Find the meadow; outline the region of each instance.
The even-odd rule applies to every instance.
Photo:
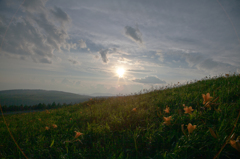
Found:
[[[170,86],[157,89],[146,90],[132,95],[107,98],[93,98],[88,101],[67,107],[40,112],[9,115],[0,118],[0,130],[1,134],[0,141],[0,155],[1,159],[14,158],[30,158],[35,159],[39,158],[86,159],[94,159],[98,158],[109,159],[187,159],[230,158],[235,159],[240,156],[240,124],[239,120],[240,112],[240,76],[237,74],[227,74],[216,77],[206,77],[198,81],[196,80],[183,85],[179,83]]]

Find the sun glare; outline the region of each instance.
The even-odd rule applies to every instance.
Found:
[[[118,73],[119,78],[122,78],[125,72],[126,71],[122,68],[118,68],[117,71],[117,75]]]

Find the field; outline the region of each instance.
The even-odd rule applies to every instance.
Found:
[[[1,134],[0,141],[0,158],[30,158],[35,159],[39,158],[86,159],[93,159],[97,158],[110,159],[130,159],[134,158],[139,159],[198,159],[202,158],[206,159],[211,158],[238,158],[240,155],[240,124],[239,120],[240,112],[240,75],[227,75],[210,78],[206,77],[199,81],[194,81],[184,85],[177,84],[159,89],[145,90],[136,94],[125,96],[113,97],[105,99],[95,98],[83,103],[66,107],[60,109],[48,110],[42,112],[8,115],[0,118],[0,128]]]

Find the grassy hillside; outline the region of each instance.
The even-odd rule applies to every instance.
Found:
[[[238,158],[240,154],[239,142],[235,142],[240,135],[240,119],[238,119],[240,114],[240,78],[237,74],[230,77],[219,77],[215,79],[207,79],[175,88],[169,88],[142,93],[137,95],[121,97],[114,97],[106,99],[93,99],[83,103],[59,109],[34,113],[27,113],[19,115],[11,115],[5,116],[8,127],[20,148],[28,158],[59,158],[72,159],[76,158],[91,159],[99,158],[120,159],[131,158],[144,159],[171,159],[213,158],[218,154],[219,159],[228,158]],[[1,140],[0,147],[0,155],[4,158],[24,158],[24,156],[13,141],[2,117],[1,116],[0,121]],[[201,95],[209,93],[211,97]],[[189,123],[196,126],[191,127]]]
[[[88,96],[82,95],[80,95],[72,93],[63,92],[59,91],[36,90],[8,90],[4,91],[0,91],[0,104],[9,106],[10,105],[35,105],[41,103],[50,104],[54,103],[53,102],[62,104],[65,103],[77,103],[85,101],[92,97]]]

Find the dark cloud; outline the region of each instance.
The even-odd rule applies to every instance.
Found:
[[[141,43],[143,43],[142,39],[142,35],[138,28],[133,28],[129,26],[126,26],[125,29],[125,35],[132,40],[137,43],[143,44]]]
[[[62,22],[70,22],[70,17],[66,14],[67,13],[62,10],[62,9],[55,6],[53,10],[52,8],[50,11],[55,17],[57,19]]]
[[[160,79],[156,76],[149,76],[142,78],[133,80],[131,81],[135,82],[147,84],[165,84],[166,82]]]
[[[100,53],[103,63],[108,63],[109,59],[108,61],[107,55],[109,51],[109,49],[103,49],[98,52]]]
[[[68,61],[72,63],[73,64],[79,64],[79,62],[75,60],[68,59]]]

